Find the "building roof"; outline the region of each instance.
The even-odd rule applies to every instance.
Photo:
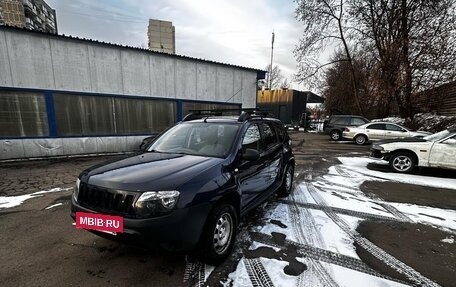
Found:
[[[55,34],[44,32],[23,28],[7,25],[0,25],[0,30],[10,30],[41,35],[45,35],[58,38],[65,39],[69,39],[82,42],[87,42],[99,44],[106,46],[121,48],[138,51],[145,52],[152,54],[184,59],[204,62],[214,64],[226,66],[241,69],[248,70],[257,72],[257,78],[262,79],[265,77],[266,71],[259,69],[231,64],[225,63],[199,58],[176,54],[172,54],[156,51],[152,51],[146,48],[135,47],[131,46],[112,43],[85,38],[81,38],[69,35],[61,34]]]

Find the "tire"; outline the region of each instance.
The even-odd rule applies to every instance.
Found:
[[[413,154],[406,152],[399,152],[392,155],[389,161],[390,168],[395,172],[400,173],[411,173],[414,169],[417,163],[416,162],[415,157]]]
[[[354,139],[355,143],[359,145],[363,145],[367,143],[367,137],[364,135],[357,135]]]
[[[331,140],[336,141],[337,141],[341,140],[342,136],[342,134],[340,130],[333,130],[330,132],[330,136]]]
[[[208,217],[199,243],[198,254],[199,259],[204,263],[215,266],[220,264],[230,255],[234,245],[236,234],[237,221],[236,212],[233,206],[229,204],[223,204],[215,207],[211,212]]]
[[[277,191],[277,195],[280,197],[285,197],[291,194],[293,184],[294,170],[292,165],[288,164],[285,169],[284,175],[282,180],[282,184],[280,187]]]

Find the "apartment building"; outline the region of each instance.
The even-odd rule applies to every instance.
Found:
[[[19,27],[34,30],[56,34],[58,33],[57,26],[56,13],[44,0],[0,0],[0,25],[6,25]]]

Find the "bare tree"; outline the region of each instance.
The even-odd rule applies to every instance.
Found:
[[[456,62],[456,27],[455,0],[351,0],[351,12],[363,44],[367,47],[372,47],[372,51],[375,55],[380,72],[377,84],[379,93],[383,93],[384,100],[396,102],[401,116],[410,117],[414,114],[412,95],[417,92],[455,79],[456,73],[454,66]]]
[[[290,88],[290,84],[288,80],[288,79],[285,78],[281,83],[280,86],[281,89],[288,89]]]
[[[359,114],[365,114],[359,98],[358,82],[356,78],[351,49],[349,45],[350,30],[345,26],[353,21],[348,17],[352,17],[347,11],[349,3],[343,0],[297,0],[298,6],[296,12],[296,16],[299,21],[303,22],[305,30],[299,44],[296,48],[294,52],[298,62],[298,71],[296,78],[298,82],[309,82],[309,80],[318,81],[319,76],[321,76],[325,69],[337,62],[346,61],[351,78],[349,80],[354,97],[355,109]],[[316,57],[329,46],[342,47],[344,57],[324,63],[320,63]]]
[[[281,70],[278,66],[279,65],[274,65],[271,73],[269,73],[270,69],[270,64],[268,64],[265,69],[268,72],[266,76],[266,83],[270,84],[271,85],[267,87],[270,89],[276,89],[281,87],[281,84],[284,78],[284,77]]]

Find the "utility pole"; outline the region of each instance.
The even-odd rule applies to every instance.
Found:
[[[272,39],[271,54],[271,58],[269,76],[269,84],[268,86],[271,91],[272,89],[272,79],[273,63],[273,55],[274,41],[275,35],[273,30],[272,35]]]

